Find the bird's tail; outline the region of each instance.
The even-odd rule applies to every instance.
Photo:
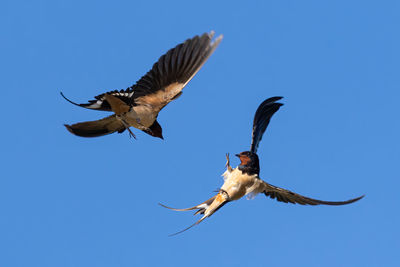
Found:
[[[122,133],[126,128],[121,121],[116,118],[116,114],[108,117],[99,120],[83,122],[70,125],[64,124],[68,131],[75,135],[83,137],[96,137],[105,135],[110,134],[115,132]]]
[[[171,208],[160,203],[158,204],[164,207],[173,210],[177,211],[181,211],[198,210],[193,214],[195,215],[200,214],[204,214],[203,215],[198,221],[186,228],[176,233],[169,235],[173,236],[183,232],[189,229],[203,221],[205,218],[209,217],[219,209],[227,203],[229,202],[227,195],[223,192],[219,192],[218,194],[202,203],[193,207],[182,209]]]

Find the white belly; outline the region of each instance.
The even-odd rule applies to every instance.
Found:
[[[250,175],[244,174],[236,167],[232,172],[228,172],[224,173],[225,181],[221,189],[227,192],[231,200],[235,200],[239,199],[245,195],[252,193],[255,194],[259,193],[262,187],[262,182],[257,175]]]

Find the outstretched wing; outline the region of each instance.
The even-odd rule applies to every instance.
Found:
[[[184,87],[194,76],[200,69],[222,40],[222,35],[218,36],[213,42],[214,31],[186,40],[185,42],[170,50],[164,55],[154,64],[152,69],[144,76],[132,87],[133,93],[134,104],[151,104],[155,110],[160,110],[171,101],[178,97]]]
[[[319,200],[303,196],[285,189],[274,186],[265,182],[264,183],[264,189],[263,193],[268,197],[273,198],[271,199],[276,199],[281,202],[288,203],[298,204],[303,205],[318,205],[322,204],[327,205],[343,205],[352,203],[359,200],[365,196],[363,195],[359,197],[344,201],[327,201]]]
[[[257,153],[258,146],[267,127],[273,114],[284,104],[275,102],[283,98],[284,97],[271,97],[260,104],[255,114],[253,124],[252,138],[251,147],[250,151],[253,153]]]
[[[194,76],[200,69],[219,44],[222,39],[222,35],[218,36],[213,42],[214,31],[203,35],[194,37],[178,45],[159,58],[150,71],[145,75],[134,85],[124,90],[119,90],[112,91],[96,96],[95,100],[91,100],[85,104],[78,104],[70,100],[63,96],[67,101],[79,106],[91,109],[107,111],[111,111],[111,106],[107,101],[105,97],[106,94],[112,95],[120,99],[129,105],[139,105],[143,104],[152,105],[155,111],[161,110],[166,104],[175,99],[180,95],[183,88]]]
[[[113,115],[99,120],[83,122],[70,125],[65,124],[65,126],[72,134],[83,137],[94,137],[106,135],[115,132],[122,133],[126,129],[122,122],[116,119],[116,115]]]

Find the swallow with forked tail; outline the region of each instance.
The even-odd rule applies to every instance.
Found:
[[[273,115],[284,104],[276,102],[283,98],[281,97],[273,97],[264,101],[258,108],[255,114],[253,124],[252,139],[250,151],[245,151],[235,155],[239,158],[241,162],[239,166],[233,169],[230,165],[229,160],[229,154],[226,155],[227,162],[226,163],[227,170],[223,173],[224,183],[217,194],[213,197],[202,203],[193,207],[184,209],[176,209],[160,204],[162,206],[169,209],[180,211],[197,210],[195,214],[201,214],[203,215],[197,222],[183,230],[172,235],[181,233],[198,224],[208,217],[209,217],[228,202],[240,199],[244,196],[249,194],[253,196],[262,193],[266,196],[281,202],[305,205],[343,205],[352,203],[359,200],[365,196],[362,196],[345,201],[327,201],[319,200],[303,196],[285,189],[274,186],[262,180],[259,176],[260,171],[258,154],[256,154],[258,146],[267,127]]]
[[[115,132],[122,133],[127,129],[132,137],[136,137],[129,128],[131,126],[141,130],[149,135],[163,139],[162,130],[160,125],[157,121],[158,114],[168,103],[176,99],[182,94],[182,90],[200,69],[217,47],[222,39],[222,34],[213,40],[214,32],[209,32],[202,35],[193,37],[178,45],[159,58],[150,71],[145,75],[134,85],[124,90],[115,90],[96,96],[95,100],[91,100],[85,104],[78,104],[68,99],[61,93],[65,99],[75,105],[93,110],[112,111],[114,114],[105,118],[94,121],[83,122],[64,126],[73,134],[83,137],[95,137],[110,134]]]

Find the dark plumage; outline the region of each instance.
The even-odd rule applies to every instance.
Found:
[[[250,151],[253,153],[257,153],[258,146],[267,127],[274,113],[279,110],[279,108],[284,105],[281,103],[277,103],[275,102],[283,98],[281,97],[271,97],[260,104],[255,114],[253,122],[252,138]]]
[[[236,156],[241,160],[241,164],[237,167],[244,173],[250,175],[259,175],[260,169],[259,164],[259,160],[258,155],[254,153],[249,151],[245,151],[235,155]]]

